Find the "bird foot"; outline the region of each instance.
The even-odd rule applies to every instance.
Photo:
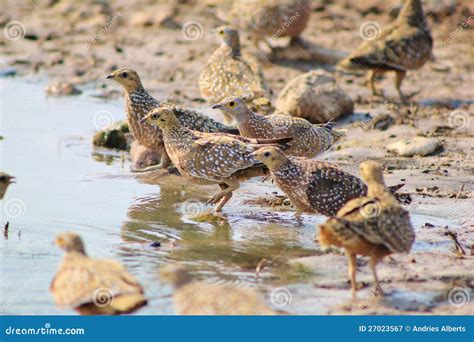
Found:
[[[218,203],[224,196],[224,195],[225,194],[219,193],[215,195],[210,198],[206,203],[207,204],[213,205]]]

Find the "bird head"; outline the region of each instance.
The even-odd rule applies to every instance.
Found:
[[[268,166],[268,168],[273,169],[278,167],[288,158],[281,149],[277,147],[262,147],[249,155]]]
[[[14,176],[11,176],[3,172],[0,172],[0,183],[7,184],[14,183],[16,179]]]
[[[155,108],[150,111],[140,122],[146,122],[155,126],[157,126],[162,129],[167,129],[165,128],[171,127],[179,123],[179,122],[172,110],[164,107],[158,107],[160,108]]]
[[[234,50],[235,49],[240,51],[240,42],[238,30],[230,26],[220,26],[214,30],[223,43],[230,47]]]
[[[58,235],[57,236],[55,240],[55,244],[60,248],[67,252],[71,252],[73,251],[85,254],[85,249],[82,240],[79,235],[73,232],[65,232]]]
[[[380,164],[374,161],[366,161],[361,163],[359,169],[360,169],[361,177],[365,183],[370,184],[368,183],[373,183],[384,184],[382,168],[381,168]]]
[[[141,87],[141,83],[140,78],[137,73],[137,72],[132,69],[126,68],[122,68],[114,71],[105,78],[109,79],[113,79],[121,85],[128,91],[132,91],[139,87]]]
[[[213,106],[212,105],[212,109],[219,109],[237,119],[243,115],[249,110],[243,99],[239,97],[227,97],[219,102],[219,103]]]

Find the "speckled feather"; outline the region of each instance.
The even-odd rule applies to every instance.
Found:
[[[299,209],[308,212],[317,212],[326,215],[335,215],[339,209],[350,200],[363,195],[366,193],[366,186],[359,178],[339,169],[336,165],[330,163],[302,158],[292,157],[288,157],[286,161],[276,169],[270,168],[270,173],[273,179]]]
[[[306,26],[310,16],[310,0],[237,0],[233,2],[231,14],[232,19],[236,19],[237,25],[243,29],[246,29],[259,36],[279,37],[283,36],[298,37]]]
[[[293,138],[289,146],[285,151],[286,155],[311,158],[327,150],[341,137],[345,134],[343,130],[333,130],[333,124],[329,123],[322,125],[315,125],[304,119],[283,115],[261,115],[252,111],[239,99],[234,97],[229,97],[220,102],[222,109],[236,119],[241,136],[252,138],[265,138],[267,139],[289,137]],[[229,108],[229,103],[235,104],[233,108]],[[232,110],[236,111],[235,115]]]
[[[270,96],[268,87],[264,78],[263,72],[258,63],[253,57],[241,54],[238,32],[234,29],[228,27],[224,29],[226,34],[230,36],[212,55],[199,77],[199,88],[202,96],[210,103],[214,104],[229,96],[238,96],[245,97],[248,102],[256,108],[262,108],[264,111],[270,104]]]

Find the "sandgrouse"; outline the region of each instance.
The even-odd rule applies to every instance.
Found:
[[[170,264],[165,266],[160,269],[160,277],[162,281],[170,282],[175,289],[173,297],[176,312],[181,315],[273,315],[277,313],[266,306],[262,299],[253,291],[249,289],[226,286],[213,284],[205,281],[195,281],[183,266]]]
[[[218,108],[232,116],[236,120],[241,135],[250,138],[265,139],[291,137],[293,139],[285,151],[287,155],[311,158],[329,149],[340,137],[345,135],[344,130],[333,130],[333,124],[329,123],[322,125],[315,125],[304,119],[283,115],[269,115],[265,116],[251,111],[246,105],[243,100],[237,97],[230,97],[225,99],[211,108]]]
[[[216,29],[217,33],[222,40],[222,44],[212,55],[199,77],[199,86],[201,94],[209,103],[215,104],[227,97],[232,96],[244,97],[251,107],[260,111],[267,112],[271,109],[271,104],[269,90],[262,71],[257,61],[250,56],[241,54],[239,35],[238,31],[231,27],[223,26]]]
[[[361,163],[360,168],[362,178],[367,184],[368,188],[367,195],[350,201],[338,211],[337,215],[328,219],[325,223],[319,226],[319,240],[322,245],[332,245],[345,248],[349,258],[349,271],[351,283],[352,294],[355,299],[356,292],[356,254],[370,256],[370,264],[376,284],[376,289],[380,290],[376,269],[377,263],[384,257],[392,253],[409,252],[415,239],[415,234],[410,222],[409,213],[401,207],[396,199],[385,185],[381,168],[378,164],[372,161]]]
[[[379,37],[371,40],[369,39],[360,44],[350,55],[341,61],[337,68],[339,70],[350,69],[358,69],[369,70],[368,77],[373,94],[377,94],[374,82],[378,74],[382,74],[389,71],[396,72],[395,85],[401,99],[406,103],[406,98],[401,90],[402,81],[405,77],[408,70],[415,70],[420,68],[428,61],[432,54],[432,50],[433,42],[429,27],[422,7],[421,0],[406,0],[402,9],[397,18],[395,23],[381,33]]]
[[[165,108],[159,108],[151,111],[145,118],[151,124],[157,125],[163,132],[163,139],[167,152],[173,163],[183,176],[198,184],[219,184],[222,190],[208,201],[209,204],[217,204],[215,211],[219,212],[225,204],[232,196],[232,192],[239,188],[239,179],[244,179],[249,175],[255,176],[263,174],[259,173],[254,174],[251,169],[259,162],[249,154],[263,146],[279,146],[284,147],[291,139],[287,138],[279,139],[252,139],[221,133],[204,133],[191,130],[181,125],[173,112]],[[261,170],[261,166],[256,166],[257,170]]]
[[[163,140],[162,133],[159,128],[148,123],[140,121],[150,110],[159,107],[163,107],[170,108],[175,114],[182,125],[194,130],[206,132],[229,132],[237,135],[239,131],[232,127],[223,124],[193,110],[181,107],[157,100],[148,93],[144,88],[136,71],[126,68],[115,70],[115,71],[106,77],[114,80],[123,86],[126,104],[126,113],[131,133],[136,140],[142,145],[152,150],[158,150],[162,155],[160,165],[149,167],[141,171],[149,171],[161,168],[165,168],[169,166],[169,159],[163,146]]]
[[[92,259],[87,256],[80,236],[71,232],[66,232],[58,235],[55,242],[61,249],[65,250],[66,254],[51,284],[50,289],[57,305],[61,308],[72,308],[83,315],[98,315],[102,314],[111,315],[130,313],[147,304],[143,289],[138,282],[120,263],[110,260]]]
[[[261,41],[265,41],[265,37],[277,38],[282,37],[289,37],[293,39],[299,37],[302,32],[306,27],[310,16],[310,0],[238,0],[233,2],[233,6],[231,12],[231,16],[240,28],[250,31],[253,34],[256,45]]]
[[[315,212],[326,215],[335,215],[341,207],[350,200],[362,196],[366,193],[366,185],[358,178],[350,174],[339,169],[336,165],[321,161],[297,157],[288,157],[281,149],[273,147],[261,148],[251,155],[263,163],[269,168],[271,177],[292,202],[298,209],[307,212]]]

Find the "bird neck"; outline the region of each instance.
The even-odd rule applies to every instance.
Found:
[[[221,49],[227,54],[233,57],[240,57],[241,55],[241,51],[240,42],[238,37],[234,37],[227,40],[221,45]]]
[[[180,140],[182,139],[189,134],[188,130],[182,126],[181,126],[180,122],[176,119],[176,121],[170,123],[166,126],[167,127],[161,128],[165,136],[169,138],[174,138]]]
[[[136,81],[135,83],[125,84],[123,86],[126,92],[127,93],[138,92],[142,92],[146,93],[146,92],[141,82],[142,81]]]
[[[234,116],[238,124],[246,124],[250,122],[250,121],[254,121],[259,120],[259,114],[252,112],[250,109],[246,108],[246,109],[239,112]]]
[[[410,26],[422,27],[426,25],[425,20],[426,20],[422,5],[421,0],[406,0],[402,9],[398,17],[398,21],[407,22]]]
[[[295,167],[295,166],[287,156],[282,153],[276,160],[272,161],[271,165],[269,165],[269,169],[273,172],[282,172],[286,174],[288,171],[292,171]]]

